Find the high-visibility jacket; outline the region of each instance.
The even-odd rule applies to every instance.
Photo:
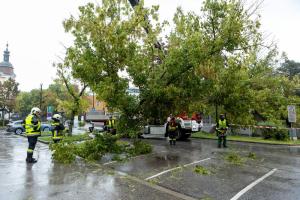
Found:
[[[27,137],[34,136],[41,136],[41,123],[38,117],[34,115],[30,114],[26,117],[25,121],[25,125],[26,135]]]
[[[177,123],[172,124],[174,123],[169,123],[168,127],[168,131],[171,132],[173,132],[177,130],[178,128],[178,127]]]
[[[217,130],[217,135],[220,136],[226,136],[227,134],[228,124],[226,120],[226,119],[222,120],[219,120],[218,123],[216,130]]]
[[[227,126],[227,122],[225,118],[222,122],[222,120],[219,120],[218,125],[219,130],[220,129],[224,129],[229,128]]]
[[[110,119],[108,122],[108,123],[107,127],[110,128],[114,128],[115,124],[115,120],[114,119]]]
[[[64,135],[63,134],[64,126],[59,122],[54,121],[54,122],[51,123],[52,129],[52,139],[54,140],[58,140],[62,139]]]

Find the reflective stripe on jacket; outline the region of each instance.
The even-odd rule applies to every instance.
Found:
[[[25,122],[26,137],[27,136],[40,136],[41,134],[40,130],[41,126],[41,122],[40,121],[35,115],[30,114],[26,117]]]
[[[114,128],[115,124],[115,120],[113,119],[108,121],[108,126],[106,127],[110,128]]]

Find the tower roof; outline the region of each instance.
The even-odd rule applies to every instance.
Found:
[[[11,63],[10,64],[9,60],[10,53],[8,49],[8,44],[7,42],[6,49],[4,52],[3,56],[3,60],[0,64],[0,67],[13,67]]]

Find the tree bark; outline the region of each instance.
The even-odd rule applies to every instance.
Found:
[[[72,110],[71,117],[69,125],[69,136],[72,136],[72,129],[74,124],[75,112],[73,111]]]

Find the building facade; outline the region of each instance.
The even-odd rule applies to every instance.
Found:
[[[2,83],[10,78],[13,79],[15,79],[16,75],[15,76],[13,65],[9,62],[10,53],[8,49],[8,43],[6,46],[6,50],[4,52],[3,56],[3,60],[4,61],[0,62],[0,82]]]

